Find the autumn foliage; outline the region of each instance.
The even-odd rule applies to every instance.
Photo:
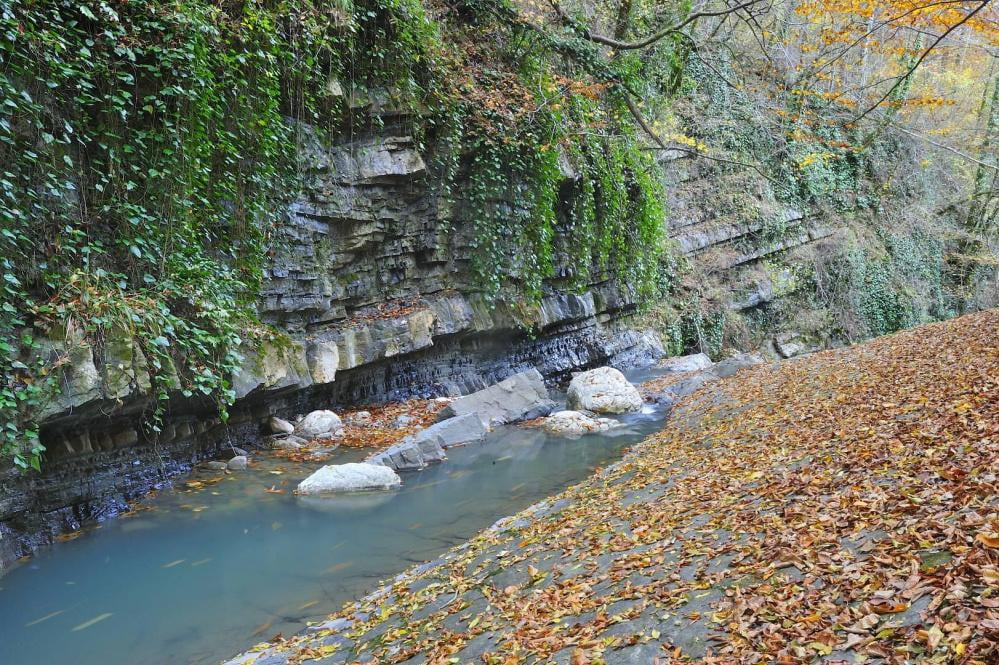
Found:
[[[361,610],[369,617],[350,631],[359,652],[375,655],[379,662],[400,662],[421,653],[432,663],[461,662],[467,645],[489,643],[485,663],[545,662],[559,653],[578,665],[624,659],[626,653],[655,654],[642,662],[803,663],[828,655],[848,662],[995,663],[999,657],[999,518],[995,506],[999,452],[999,311],[990,311],[778,365],[759,365],[699,391],[677,409],[669,425],[614,467],[563,494],[569,506],[517,522],[525,526],[487,533],[447,557],[445,565],[398,580],[389,592],[344,610],[343,617]],[[298,637],[279,644],[295,661],[315,653],[315,642]],[[703,636],[699,647],[683,639],[686,630]]]

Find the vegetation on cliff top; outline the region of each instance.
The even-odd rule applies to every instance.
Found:
[[[470,209],[475,278],[489,296],[540,298],[543,280],[555,273],[556,251],[566,253],[578,286],[594,271],[617,274],[630,283],[651,284],[662,225],[661,195],[652,162],[627,126],[613,121],[589,89],[551,66],[557,45],[536,38],[522,21],[490,21],[515,16],[501,1],[440,8],[436,21],[414,0],[371,0],[357,3],[249,2],[221,6],[202,0],[76,3],[11,1],[0,3],[0,30],[3,34],[0,119],[3,273],[0,348],[4,373],[1,449],[12,453],[17,465],[37,467],[42,450],[33,419],[59,387],[59,363],[40,336],[86,342],[98,349],[112,335],[134,339],[149,360],[151,381],[161,404],[172,390],[214,397],[225,414],[243,336],[267,333],[254,324],[254,298],[272,227],[296,188],[296,125],[305,121],[334,135],[350,115],[349,100],[361,89],[385,88],[411,108],[415,132],[436,146],[443,195]],[[584,194],[555,246],[561,175],[558,159],[565,153],[580,173]],[[457,46],[440,34],[442,25],[466,32]],[[158,408],[149,423],[157,428]]]
[[[98,351],[111,337],[130,336],[149,360],[152,388],[161,406],[173,391],[214,398],[224,414],[243,337],[271,334],[255,323],[254,299],[271,231],[297,184],[296,127],[307,122],[332,136],[357,119],[350,102],[363,90],[385,90],[407,113],[457,225],[469,231],[475,286],[492,298],[537,300],[551,283],[570,290],[610,276],[636,286],[644,298],[682,302],[682,318],[672,321],[675,348],[721,344],[725,314],[699,306],[699,287],[682,284],[680,263],[665,250],[661,156],[702,156],[723,170],[747,169],[774,183],[777,197],[822,208],[850,195],[857,206],[875,209],[877,196],[861,182],[898,182],[893,175],[867,179],[864,155],[885,148],[886,130],[908,131],[975,166],[961,176],[973,185],[971,195],[954,188],[966,232],[946,260],[969,291],[989,271],[995,225],[995,160],[989,150],[997,125],[994,69],[974,114],[969,84],[934,57],[955,40],[967,58],[986,66],[995,43],[995,13],[988,3],[792,3],[514,2],[507,0],[282,0],[217,3],[206,0],[0,0],[0,257],[3,279],[0,295],[0,446],[22,466],[39,466],[36,416],[58,388],[64,358],[44,338],[85,340]],[[673,107],[709,84],[738,96],[755,85],[767,101],[751,117],[776,118],[766,140],[735,148],[680,121]],[[866,312],[869,333],[883,333],[920,320],[908,309],[893,268],[904,256],[945,256],[928,245],[878,262],[862,251],[838,271],[877,294],[845,306]],[[962,122],[977,123],[974,131],[954,138],[943,130]],[[931,89],[949,81],[949,96]],[[934,65],[932,79],[915,76]],[[162,406],[148,420],[155,430]],[[928,115],[947,111],[944,123]]]

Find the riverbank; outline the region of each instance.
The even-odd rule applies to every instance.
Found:
[[[611,430],[570,438],[519,425],[499,426],[475,444],[448,449],[447,460],[418,471],[401,471],[403,485],[395,491],[318,498],[295,494],[295,488],[322,465],[359,462],[434,416],[443,401],[420,400],[344,413],[344,434],[326,440],[320,439],[293,450],[251,451],[247,469],[230,472],[204,467],[169,488],[139,502],[128,515],[75,532],[72,541],[47,548],[0,579],[0,624],[12,627],[3,645],[4,665],[28,665],[70,661],[78,665],[167,665],[216,663],[252,643],[280,634],[291,635],[368,592],[377,581],[396,575],[413,564],[430,560],[472,537],[504,515],[519,511],[591,475],[595,469],[619,460],[623,452],[662,426],[664,410],[655,407],[615,417],[619,424]],[[657,370],[651,368],[634,373],[636,382]],[[379,447],[356,446],[370,441]]]
[[[692,658],[712,662],[907,661],[987,663],[999,656],[999,520],[995,493],[999,445],[999,311],[989,311],[777,365],[759,365],[706,385],[676,408],[668,428],[646,440],[617,464],[554,498],[502,522],[432,563],[419,566],[300,635],[263,644],[229,663],[455,662],[668,663]]]

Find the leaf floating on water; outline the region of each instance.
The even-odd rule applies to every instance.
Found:
[[[71,632],[77,632],[83,630],[103,621],[112,616],[112,613],[104,613],[77,626],[71,629]]]
[[[192,562],[191,567],[196,567],[202,565],[211,561],[213,559],[209,558],[205,558],[194,562]]]
[[[277,487],[273,485],[269,488],[265,488],[264,492],[275,494],[282,494],[286,491],[284,489],[280,489],[276,488]]]
[[[172,568],[179,565],[185,561],[187,559],[179,559],[181,560],[176,560],[163,565],[162,568],[167,569]]]
[[[252,633],[253,636],[258,636],[262,634],[268,630],[274,623],[274,619],[269,619],[269,620],[258,626]]]
[[[335,573],[347,569],[353,565],[353,561],[348,561],[336,564],[332,566],[325,571],[327,573]]]
[[[48,620],[64,613],[67,610],[59,610],[42,617],[29,622],[25,624],[25,627],[30,627],[38,624]]]
[[[305,603],[297,608],[300,611],[313,607],[319,604],[320,601],[314,600]]]
[[[83,535],[83,530],[77,530],[70,532],[56,535],[54,539],[59,542],[67,542],[76,539]]]

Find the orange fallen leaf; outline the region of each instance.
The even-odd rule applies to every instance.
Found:
[[[988,532],[981,532],[976,536],[976,540],[988,547],[999,549],[999,534]]]

